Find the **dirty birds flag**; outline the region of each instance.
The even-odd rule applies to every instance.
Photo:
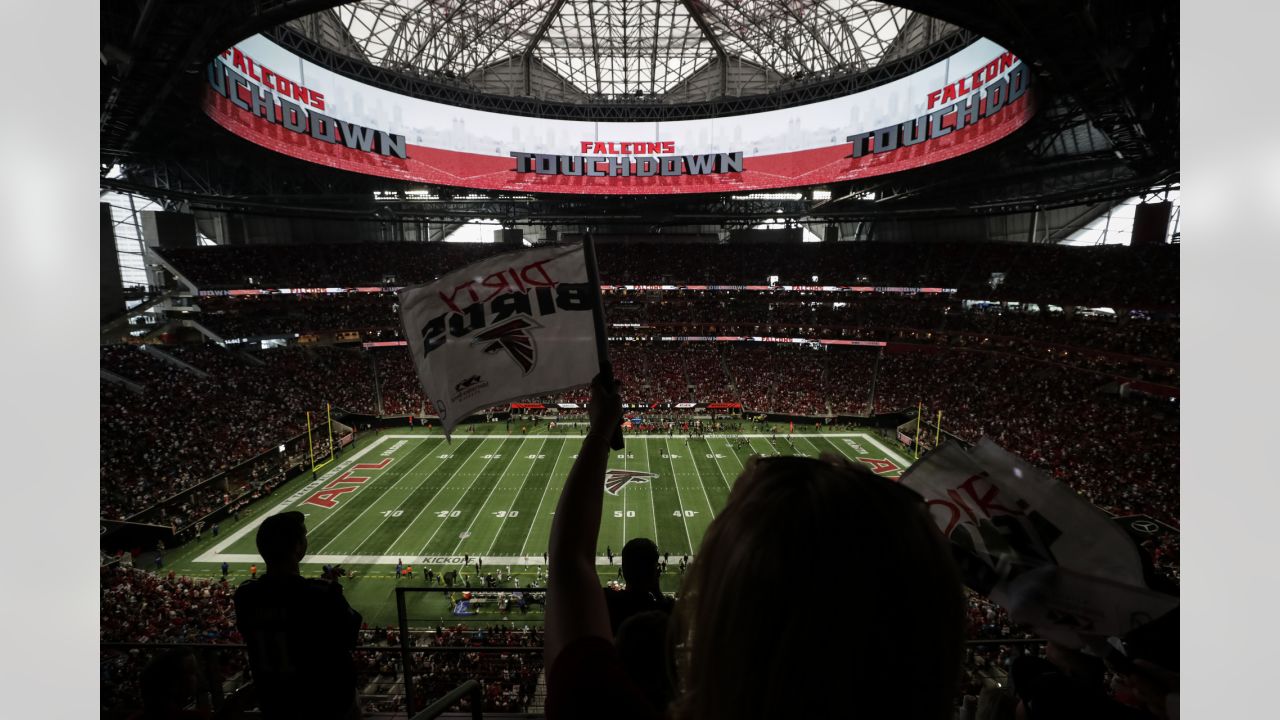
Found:
[[[1137,547],[1123,529],[1099,509],[1038,468],[985,438],[969,451],[950,441],[924,456],[902,476],[901,483],[923,495],[934,521],[950,542],[967,585],[1005,608],[1015,622],[1028,624],[1047,639],[1072,648],[1090,647],[1101,651],[1103,637],[1121,635],[1177,606],[1178,599],[1150,589],[1146,584],[1142,562]]]
[[[402,289],[398,294],[399,310],[420,383],[434,406],[447,437],[459,422],[477,410],[533,395],[553,393],[587,385],[600,370],[592,311],[598,289],[590,283],[582,245],[541,247],[495,256],[448,274],[431,283]]]

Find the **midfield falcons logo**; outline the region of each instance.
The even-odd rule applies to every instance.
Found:
[[[536,362],[536,347],[531,336],[526,332],[530,329],[543,327],[527,317],[517,317],[502,324],[476,335],[473,340],[473,344],[480,344],[484,353],[492,354],[505,350],[522,369],[522,374],[527,375],[533,368]]]
[[[631,482],[649,482],[656,478],[657,474],[649,472],[620,469],[609,469],[606,474],[605,483],[605,488],[610,494],[617,495],[624,486]]]

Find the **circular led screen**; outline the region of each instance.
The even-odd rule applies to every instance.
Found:
[[[715,118],[656,122],[598,122],[528,117],[461,108],[402,95],[347,78],[297,56],[259,35],[242,41],[207,64],[204,111],[221,126],[247,140],[292,157],[345,170],[419,183],[524,193],[649,194],[752,191],[824,184],[887,174],[939,162],[989,145],[1025,124],[1033,114],[1030,68],[1003,47],[982,38],[942,61],[910,75],[852,95],[779,110]]]

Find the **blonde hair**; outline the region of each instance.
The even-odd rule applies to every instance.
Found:
[[[842,717],[876,716],[920,719],[949,718],[962,659],[964,604],[961,583],[947,547],[916,494],[847,460],[824,455],[821,459],[797,457],[752,458],[736,481],[724,510],[713,520],[689,569],[673,620],[671,638],[680,688],[670,716],[679,720],[723,718]],[[891,715],[869,712],[878,707],[892,707]],[[853,593],[841,593],[836,587],[853,585]]]

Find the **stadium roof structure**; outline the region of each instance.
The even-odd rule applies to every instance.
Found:
[[[858,0],[384,0],[344,4],[335,0],[173,0],[102,4],[101,166],[103,187],[138,192],[175,206],[268,213],[453,220],[487,217],[526,221],[635,215],[659,224],[799,216],[819,221],[996,214],[1109,202],[1179,184],[1178,7],[1158,0],[1105,3],[1063,0],[994,4],[973,0],[900,0],[892,5]],[[429,187],[326,168],[265,150],[222,130],[201,112],[202,68],[216,53],[258,32],[301,57],[368,84],[447,104],[524,115],[592,120],[681,119],[738,114],[814,102],[905,76],[984,36],[1008,48],[1035,68],[1038,110],[1034,119],[1002,141],[952,160],[909,171],[754,199],[748,206],[721,195],[634,197],[510,197],[501,193]],[[377,202],[375,193],[402,199],[393,207]]]
[[[588,98],[666,95],[718,60],[738,59],[761,69],[776,80],[820,74],[865,71],[903,51],[897,39],[917,13],[897,6],[863,0],[559,0],[550,3],[537,0],[377,0],[333,7],[327,27],[322,18],[304,19],[297,25],[316,40],[379,67],[415,75],[465,77],[512,59],[537,63],[566,80],[573,90]]]

